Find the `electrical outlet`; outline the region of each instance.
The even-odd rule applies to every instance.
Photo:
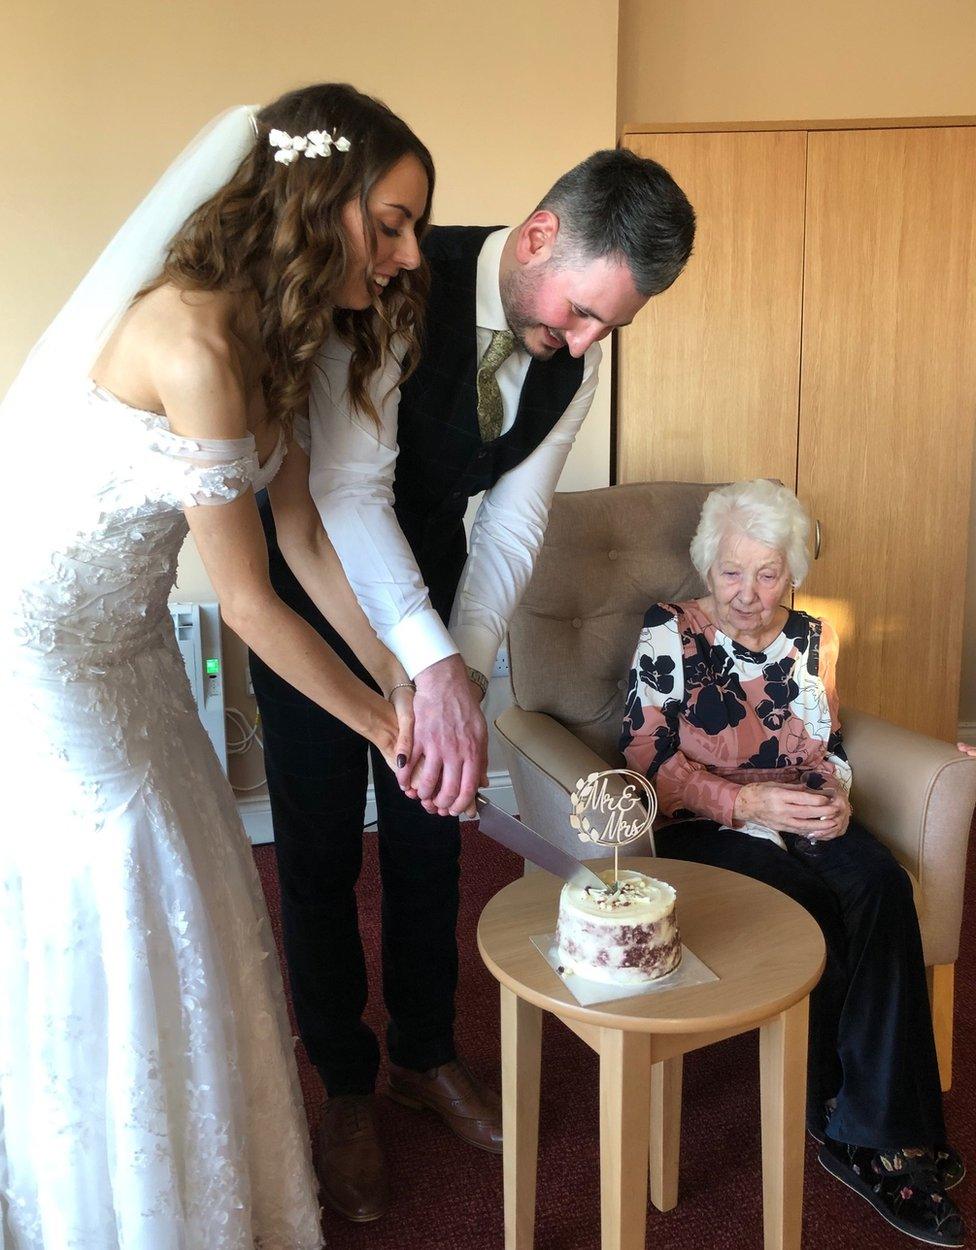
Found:
[[[510,671],[507,647],[503,646],[499,651],[495,660],[491,675],[493,678],[509,676]]]

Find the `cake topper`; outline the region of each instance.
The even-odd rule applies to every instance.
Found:
[[[658,808],[656,794],[649,780],[640,773],[627,769],[612,769],[592,773],[578,780],[570,798],[571,810],[569,821],[581,841],[614,847],[614,883],[609,891],[619,888],[619,848],[648,832],[655,855],[652,827]],[[624,781],[622,789],[610,785],[614,777]]]

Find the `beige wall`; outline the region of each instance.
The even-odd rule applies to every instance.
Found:
[[[612,143],[616,122],[976,113],[976,4],[969,0],[747,0],[619,0],[619,79],[617,0],[496,0],[487,23],[480,7],[443,0],[358,5],[286,0],[272,7],[254,0],[167,1],[135,0],[16,0],[4,7],[0,92],[9,153],[0,192],[0,392],[30,345],[115,228],[171,157],[204,121],[232,102],[263,101],[296,84],[326,78],[346,79],[383,97],[409,120],[433,150],[440,176],[434,216],[438,221],[504,221],[519,218],[559,172],[596,147]],[[609,393],[606,382],[563,477],[564,489],[604,484],[608,463]],[[207,580],[191,549],[181,566],[180,593],[193,598],[208,594]],[[976,654],[965,657],[962,719],[976,722]],[[967,637],[976,641],[976,546],[972,541]],[[240,703],[241,664],[231,663],[232,696]]]
[[[976,4],[969,0],[733,0],[620,0],[618,110],[619,122],[711,121],[960,114],[976,114]]]
[[[305,81],[346,80],[384,99],[407,119],[432,149],[439,173],[434,218],[441,223],[504,223],[524,217],[555,177],[597,147],[614,145],[618,0],[497,0],[488,8],[445,0],[363,4],[310,0],[208,0],[196,4],[187,0],[15,0],[4,7],[0,86],[7,154],[0,198],[0,392],[5,389],[26,351],[113,231],[174,154],[207,119],[232,103],[262,102]],[[575,489],[607,483],[609,462],[609,368],[600,394],[564,474],[563,487]],[[209,583],[191,548],[181,564],[180,594],[206,598]],[[239,649],[228,667],[233,701],[243,703]]]
[[[857,117],[976,115],[976,2],[967,0],[741,0],[620,0],[619,41],[618,123],[767,120]],[[966,630],[960,720],[976,721],[976,476],[974,472]],[[946,587],[946,594],[963,593],[962,587]]]

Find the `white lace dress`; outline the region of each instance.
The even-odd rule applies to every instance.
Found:
[[[93,385],[69,412],[26,434],[35,456],[7,474],[3,501],[8,549],[0,673],[5,724],[15,731],[4,751],[4,818],[0,825],[0,1250],[309,1250],[322,1244],[303,1111],[276,958],[260,885],[230,789],[197,717],[167,608],[190,504],[214,507],[270,480],[283,458],[283,445],[259,468],[252,440],[188,440],[171,433],[164,418],[130,408]]]

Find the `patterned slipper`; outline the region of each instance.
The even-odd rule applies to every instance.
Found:
[[[950,1190],[958,1186],[967,1174],[966,1165],[961,1155],[951,1145],[945,1145],[934,1152],[936,1174],[942,1191]],[[831,1099],[824,1103],[818,1114],[807,1113],[807,1131],[817,1144],[823,1146],[826,1138],[826,1129],[833,1111],[836,1107],[836,1099]]]
[[[907,1149],[895,1152],[877,1152],[868,1148],[833,1142],[828,1137],[818,1154],[819,1161],[828,1172],[870,1203],[887,1222],[903,1233],[927,1244],[946,1247],[964,1246],[965,1228],[962,1217],[952,1201],[942,1194],[932,1153],[921,1150]]]
[[[947,1145],[935,1151],[936,1172],[943,1189],[948,1190],[954,1188],[964,1179],[967,1169],[964,1161],[959,1153],[952,1147]]]
[[[807,1115],[807,1132],[819,1145],[823,1146],[826,1135],[826,1128],[833,1112],[836,1108],[837,1101],[834,1097],[825,1101],[817,1110],[812,1112],[808,1110]]]

